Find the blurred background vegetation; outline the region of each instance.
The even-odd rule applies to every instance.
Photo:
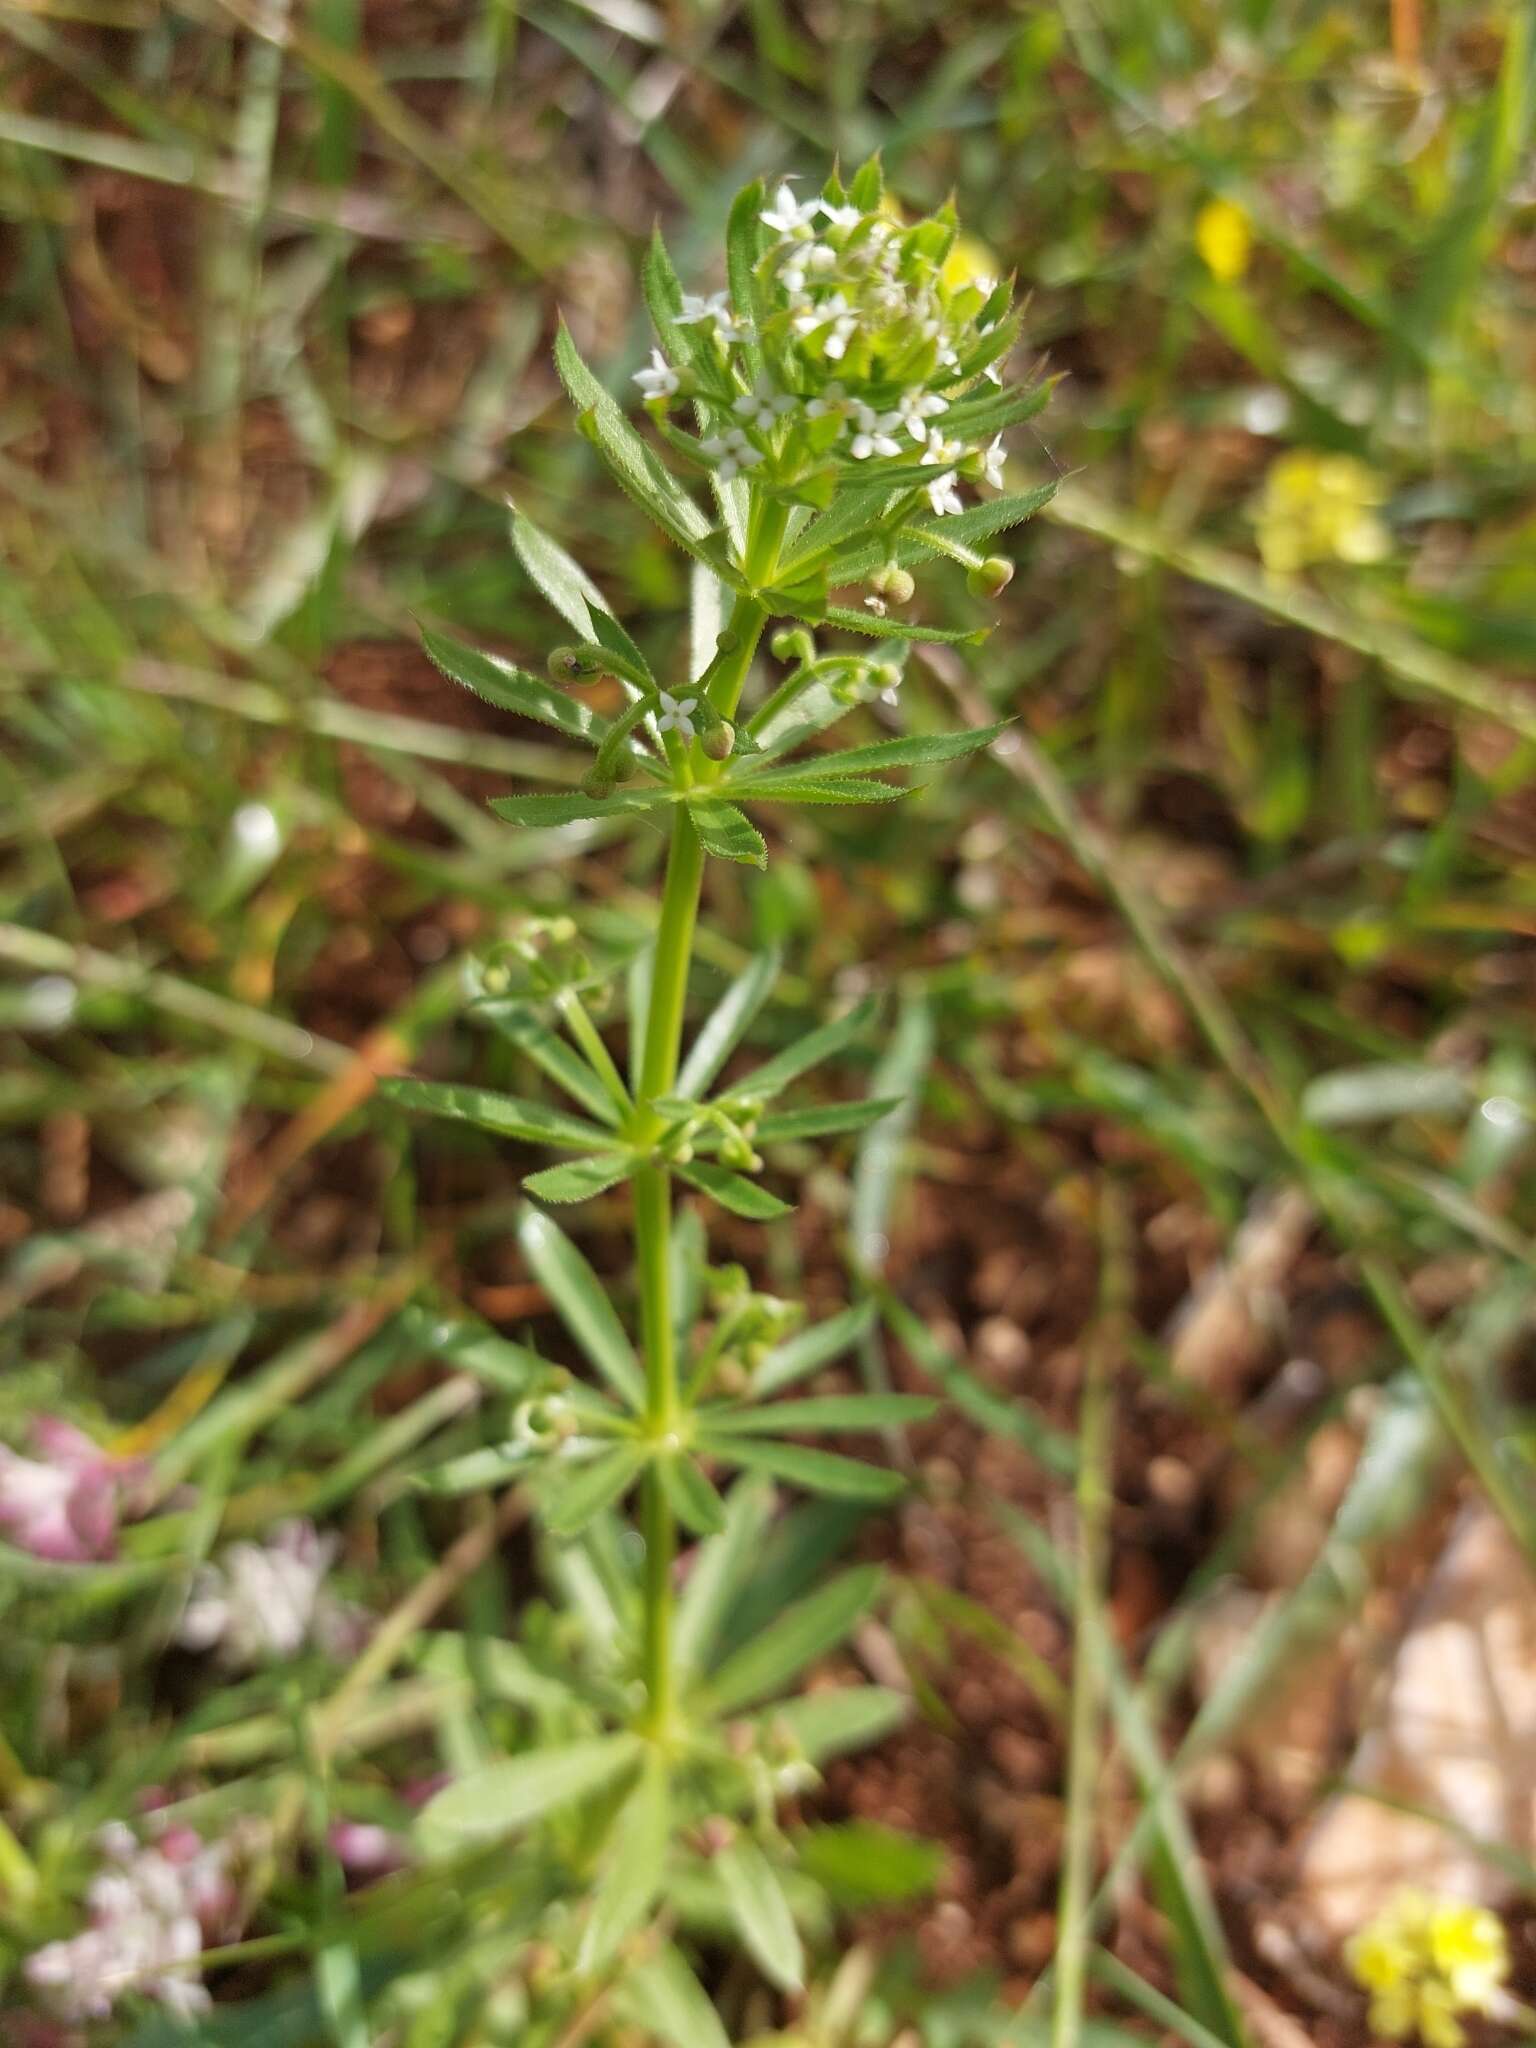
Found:
[[[888,1302],[862,1370],[948,1391],[948,1417],[913,1434],[913,1503],[857,1539],[896,1568],[856,1654],[914,1689],[915,1725],[870,1759],[835,1766],[820,1806],[829,1894],[884,1987],[822,1986],[796,2039],[982,2041],[1051,1966],[1059,1873],[1155,1853],[1147,1894],[1123,1890],[1090,1997],[1131,2031],[1292,2045],[1368,2038],[1336,1946],[1404,1863],[1382,1799],[1450,1818],[1416,1843],[1452,1842],[1509,1922],[1530,1995],[1535,1648],[1487,1682],[1511,1738],[1507,1827],[1451,1782],[1429,1736],[1381,1728],[1382,1681],[1467,1541],[1486,1543],[1471,1591],[1532,1612],[1536,1358],[1530,1346],[1536,945],[1536,30],[1521,0],[988,0],[310,0],[28,0],[0,11],[0,1261],[0,1430],[57,1409],[173,1463],[229,1377],[255,1390],[218,1470],[234,1528],[295,1509],[336,1518],[354,1593],[381,1612],[405,1595],[478,1512],[409,1494],[415,1461],[482,1440],[487,1421],[396,1310],[416,1293],[520,1330],[546,1307],[511,1237],[520,1160],[372,1101],[374,1076],[401,1064],[497,1083],[513,1058],[466,1015],[475,957],[520,915],[570,913],[599,954],[643,938],[661,840],[588,826],[520,835],[483,808],[508,782],[570,784],[575,757],[454,692],[418,650],[416,625],[442,625],[540,668],[547,627],[506,546],[509,495],[583,560],[653,651],[685,645],[685,567],[601,477],[548,366],[557,308],[617,393],[649,346],[635,268],[655,218],[689,281],[708,275],[737,186],[882,152],[890,186],[915,210],[956,194],[967,228],[1032,294],[1027,346],[1058,389],[1011,457],[1016,481],[1062,478],[981,649],[919,648],[901,699],[917,725],[1014,717],[1014,743],[903,807],[792,816],[761,881],[712,872],[701,987],[775,940],[790,966],[760,1033],[783,1038],[851,989],[889,991],[897,1024],[880,1071],[844,1083],[909,1097],[910,1114],[826,1162],[786,1149],[797,1218],[725,1239],[767,1281],[833,1309],[859,1288]],[[219,1742],[126,1622],[131,1577],[8,1576],[4,1780],[55,1811],[134,1782],[133,1743]],[[1108,1689],[1103,1782],[1062,1772],[1073,1617]],[[515,1547],[479,1557],[454,1592],[482,1628],[513,1635],[536,1581]],[[1102,1576],[1073,1581],[1060,1513],[1090,1453],[1113,1483]],[[1402,1758],[1366,1802],[1328,1799],[1368,1729]],[[938,1842],[941,1859],[851,1858],[854,1820]],[[1375,1834],[1338,1900],[1326,1829],[1362,1810]],[[579,1219],[593,1262],[623,1270],[622,1196]],[[734,1977],[720,1992],[735,2039],[784,2016]],[[983,608],[936,572],[921,615],[971,624]],[[278,1878],[288,1927],[313,1909],[302,1862]],[[217,1712],[282,1715],[276,1677]]]

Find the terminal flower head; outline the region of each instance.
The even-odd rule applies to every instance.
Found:
[[[1491,1911],[1462,1900],[1435,1898],[1412,1889],[1400,1893],[1346,1945],[1345,1959],[1356,1980],[1369,1995],[1371,2029],[1390,2040],[1421,2039],[1426,2048],[1460,2048],[1467,2037],[1459,2015],[1494,2011],[1509,1970],[1508,1946],[1503,1926]]]

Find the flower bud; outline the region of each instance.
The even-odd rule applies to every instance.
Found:
[[[719,762],[728,759],[734,750],[735,740],[735,729],[728,720],[720,719],[703,734],[701,744],[704,753],[710,759]]]
[[[783,661],[796,660],[807,663],[814,659],[815,649],[811,635],[803,628],[785,628],[775,632],[770,641],[770,648],[774,658]]]
[[[990,556],[967,573],[967,587],[974,596],[989,598],[997,597],[1013,579],[1014,564],[1002,556]]]
[[[878,596],[895,605],[901,606],[910,602],[915,592],[915,581],[909,571],[893,561],[889,561],[870,577],[870,587]]]
[[[547,672],[554,681],[567,685],[593,680],[600,672],[594,662],[571,646],[561,645],[552,650],[547,659]]]

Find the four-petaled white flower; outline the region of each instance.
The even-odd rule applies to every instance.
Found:
[[[859,405],[855,415],[856,431],[849,451],[854,460],[863,460],[873,455],[892,457],[901,454],[901,446],[890,430],[900,423],[900,415],[894,412],[879,414],[866,405]]]
[[[823,204],[819,199],[798,203],[789,184],[783,181],[779,186],[772,207],[761,212],[759,218],[782,239],[804,241],[813,238],[815,217]]]
[[[655,721],[658,733],[676,731],[682,739],[691,740],[695,737],[696,727],[692,715],[697,708],[697,699],[694,695],[679,699],[664,690],[658,692],[661,714]]]
[[[804,293],[809,275],[815,273],[826,274],[836,269],[839,261],[839,252],[826,243],[815,241],[788,245],[790,254],[779,270],[779,279],[786,291],[793,295]]]
[[[948,401],[938,394],[916,388],[903,392],[896,409],[898,417],[908,429],[913,440],[920,443],[928,439],[929,431],[926,421],[941,414],[948,409]]]
[[[763,460],[762,453],[748,441],[745,434],[738,429],[730,429],[722,436],[713,436],[700,441],[701,452],[713,462],[720,481],[729,482],[742,470],[754,467]]]
[[[949,465],[959,461],[966,452],[964,444],[958,440],[944,435],[940,430],[929,430],[923,459],[928,462]]]
[[[760,380],[752,392],[742,394],[734,401],[733,411],[749,425],[765,432],[770,430],[783,414],[793,409],[794,401],[792,397],[778,390],[768,381]]]
[[[822,392],[804,405],[807,418],[833,417],[842,418],[851,410],[852,403],[840,381],[833,380],[823,387]]]
[[[683,292],[681,311],[675,316],[678,325],[695,325],[707,320],[712,323],[717,339],[725,343],[739,342],[748,339],[751,333],[750,323],[737,317],[727,292],[721,291],[706,296]]]
[[[961,512],[964,506],[958,492],[956,471],[950,470],[930,480],[926,487],[931,507],[935,516],[944,516]]]
[[[1002,437],[999,433],[985,450],[980,451],[981,474],[988,484],[999,489],[1004,488],[1004,470],[1006,458],[1003,448]]]
[[[634,373],[633,380],[640,388],[644,399],[648,402],[673,396],[680,387],[680,376],[665,359],[659,349],[653,348],[649,365]]]
[[[860,210],[856,207],[848,204],[837,205],[823,198],[815,203],[831,226],[843,229],[850,229],[858,225],[862,217]]]

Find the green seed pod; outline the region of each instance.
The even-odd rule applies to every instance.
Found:
[[[601,799],[613,794],[615,786],[614,777],[593,767],[582,779],[581,786],[583,793],[591,797]]]
[[[1007,586],[1014,576],[1014,564],[1002,556],[990,556],[967,573],[967,586],[973,595],[995,599]]]
[[[892,604],[900,606],[910,603],[915,593],[915,581],[910,572],[894,561],[889,561],[870,578],[870,588],[875,594]]]
[[[552,650],[547,659],[547,671],[553,681],[568,685],[594,680],[600,672],[594,662],[570,645],[561,645]]]
[[[813,660],[815,655],[814,643],[809,633],[803,628],[783,628],[776,632],[770,640],[770,648],[774,658],[783,661],[795,660],[806,662]]]
[[[728,720],[720,719],[703,734],[701,744],[706,757],[718,762],[728,759],[734,750],[735,740],[735,729]]]

